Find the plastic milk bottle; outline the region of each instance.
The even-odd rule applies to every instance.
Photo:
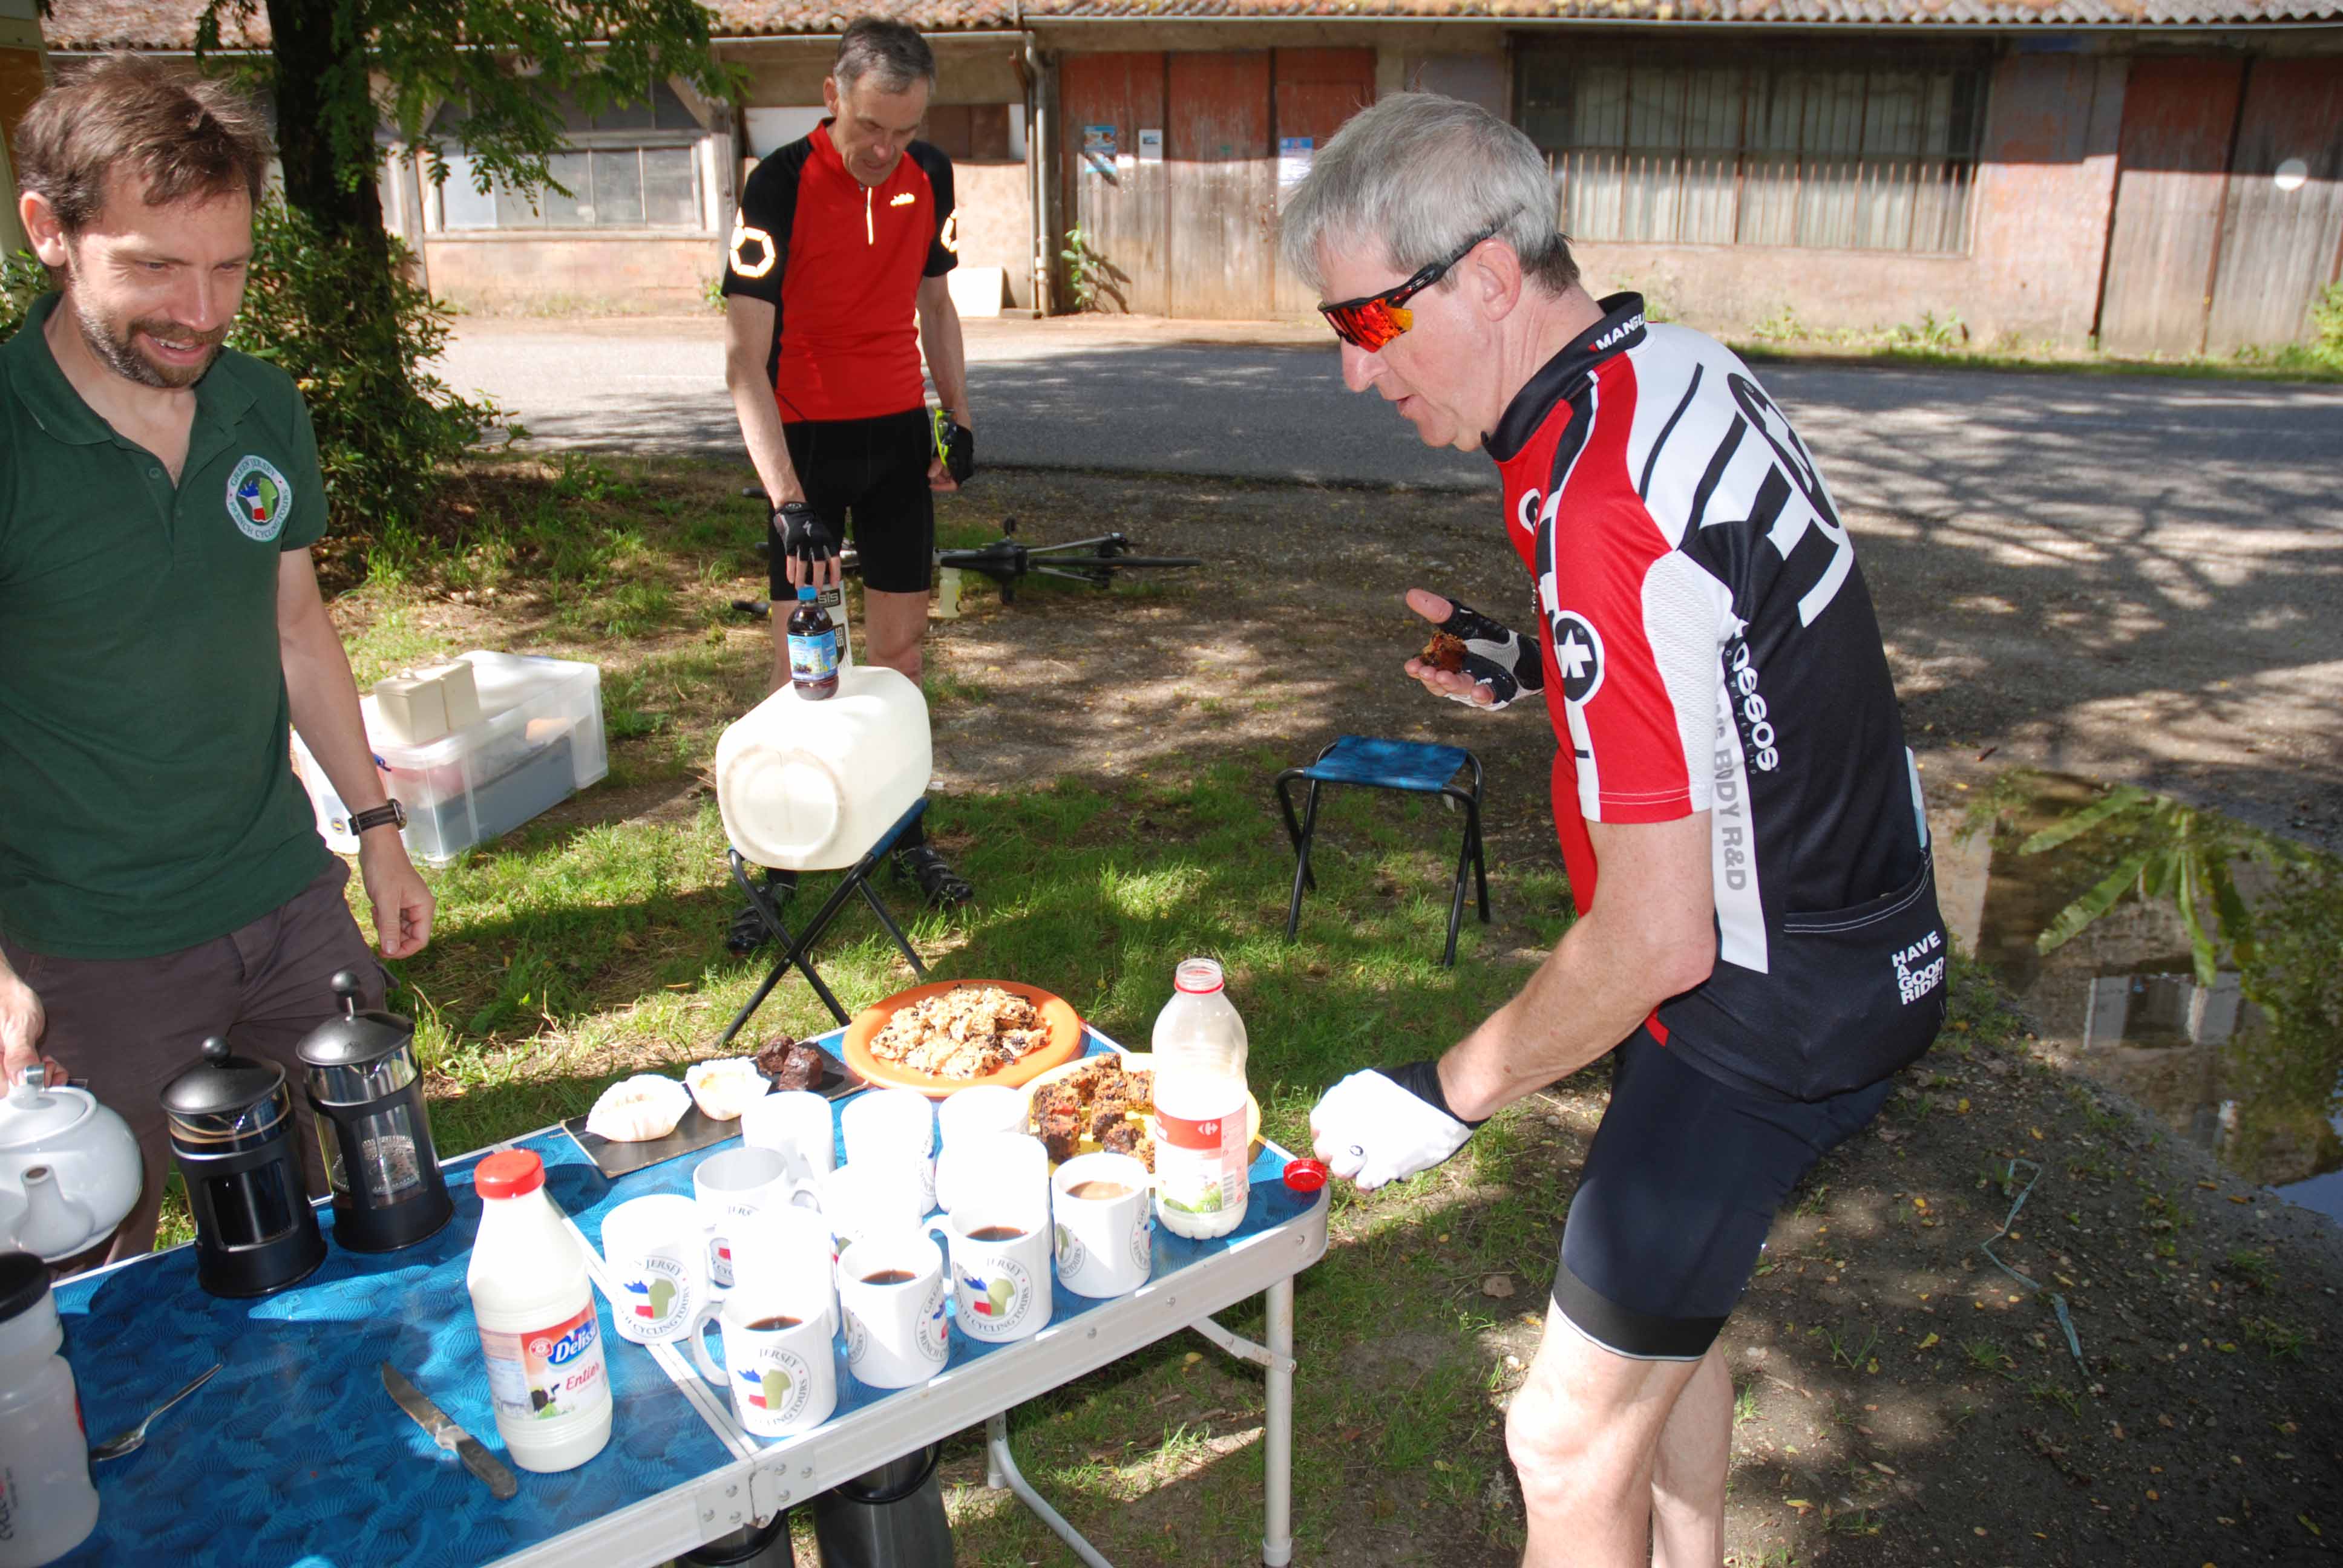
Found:
[[[473,1182],[485,1208],[467,1277],[487,1365],[498,1429],[515,1464],[536,1473],[568,1470],[592,1458],[608,1442],[612,1424],[612,1399],[596,1302],[579,1242],[545,1191],[543,1164],[536,1153],[508,1150],[480,1161]]]
[[[1176,966],[1174,996],[1158,1016],[1152,1036],[1158,1216],[1173,1233],[1199,1241],[1226,1235],[1242,1222],[1249,1202],[1246,1064],[1248,1042],[1242,1020],[1225,993],[1222,970],[1212,959],[1191,958]]]
[[[63,1332],[45,1264],[27,1251],[0,1251],[0,1568],[34,1568],[63,1556],[88,1537],[98,1517],[99,1501],[94,1488],[73,1373],[62,1356]]]

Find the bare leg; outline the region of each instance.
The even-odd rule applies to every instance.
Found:
[[[895,669],[918,684],[922,673],[922,640],[926,630],[930,597],[924,590],[911,594],[864,589],[863,632],[866,661]]]
[[[1655,1568],[1718,1568],[1723,1560],[1723,1512],[1731,1442],[1733,1386],[1720,1349],[1713,1345],[1678,1397],[1661,1433],[1653,1468],[1653,1562]]]
[[[1679,1395],[1704,1362],[1640,1361],[1616,1354],[1584,1339],[1550,1303],[1544,1341],[1508,1415],[1507,1445],[1520,1477],[1529,1519],[1524,1568],[1640,1568],[1650,1560],[1652,1501],[1656,1452]]]

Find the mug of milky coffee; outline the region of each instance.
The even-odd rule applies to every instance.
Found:
[[[981,1342],[1001,1343],[1029,1338],[1051,1322],[1054,1306],[1051,1271],[1052,1235],[1042,1204],[1033,1201],[965,1205],[929,1230],[946,1238],[955,1316],[962,1334]]]
[[[1114,1297],[1132,1291],[1147,1282],[1151,1271],[1151,1175],[1139,1160],[1123,1154],[1102,1152],[1079,1156],[1060,1165],[1051,1179],[1055,1253],[1059,1282],[1074,1293],[1095,1298]]]

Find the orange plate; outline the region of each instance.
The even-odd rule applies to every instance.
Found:
[[[1080,1017],[1068,1002],[1039,988],[1006,980],[962,980],[929,984],[902,992],[859,1013],[848,1026],[841,1041],[841,1055],[850,1067],[870,1082],[888,1087],[911,1088],[939,1100],[964,1088],[986,1083],[1016,1089],[1040,1074],[1073,1060],[1082,1050],[1083,1029]],[[868,1047],[878,1031],[897,1010],[963,985],[993,986],[1033,1002],[1050,1029],[1050,1041],[994,1073],[969,1078],[943,1078],[913,1070],[874,1057]]]

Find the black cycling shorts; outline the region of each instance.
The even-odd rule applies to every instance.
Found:
[[[1775,1213],[1800,1179],[1824,1153],[1873,1120],[1893,1087],[1885,1081],[1813,1103],[1762,1098],[1727,1088],[1640,1029],[1615,1050],[1610,1102],[1590,1148],[1565,1224],[1552,1299],[1564,1318],[1588,1340],[1619,1354],[1640,1360],[1695,1360],[1706,1352],[1744,1292],[1759,1259]]]
[[[791,460],[810,505],[841,541],[850,537],[858,548],[865,589],[885,592],[925,594],[930,588],[934,533],[933,498],[927,478],[934,440],[925,407],[900,414],[850,420],[785,422],[783,427]],[[775,603],[794,598],[778,537],[770,538],[769,589]]]

